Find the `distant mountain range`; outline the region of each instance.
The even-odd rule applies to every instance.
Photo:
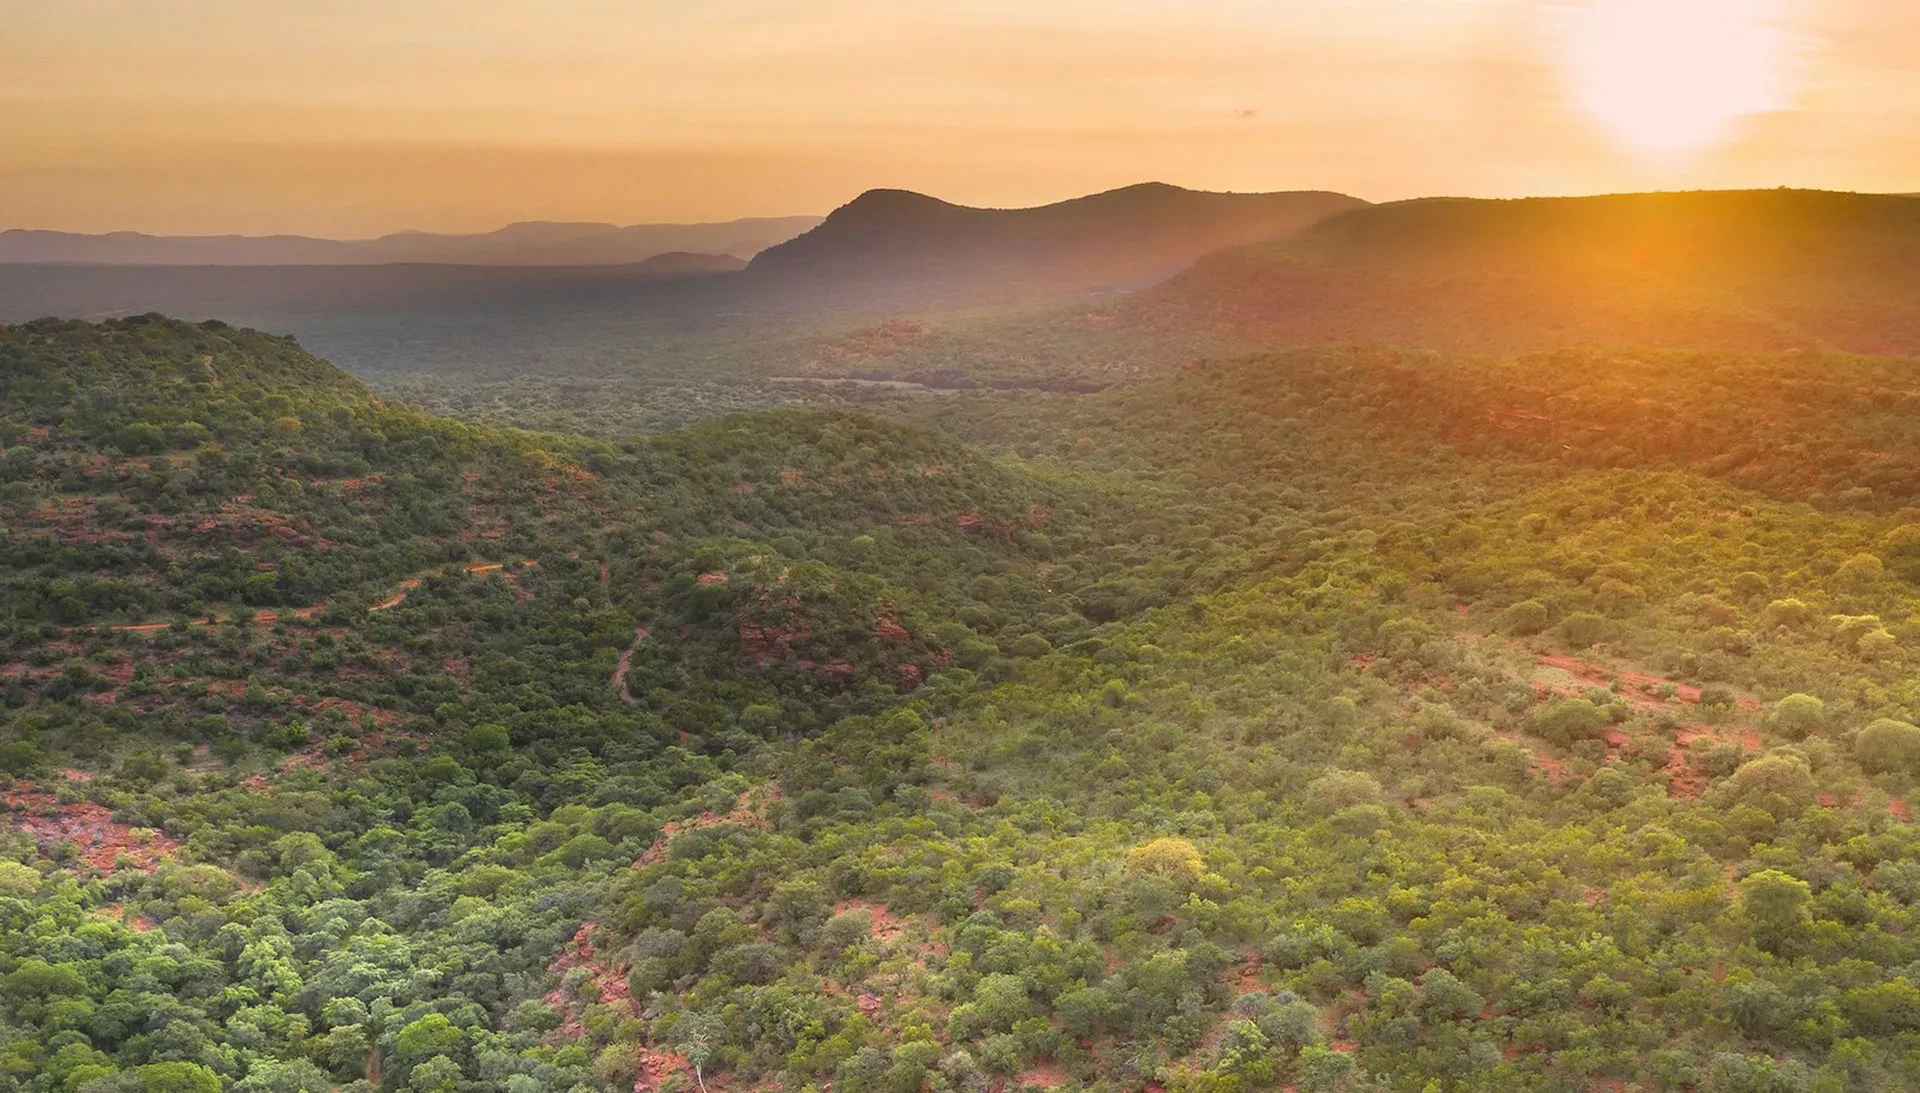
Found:
[[[1868,353],[1920,353],[1920,203],[1904,196],[1785,190],[1669,193],[1509,200],[1429,199],[1374,206],[1330,218],[1284,241],[1221,251],[1129,303],[1134,314],[1180,327],[1238,331],[1268,344],[1338,341],[1503,352],[1577,345],[1773,349],[1825,347]]]
[[[890,293],[938,298],[947,295],[1010,296],[1138,287],[1174,273],[1212,250],[1287,236],[1329,216],[1367,205],[1359,199],[1328,192],[1237,194],[1197,192],[1151,182],[1042,207],[1004,210],[964,207],[919,194],[894,190],[872,190],[836,211],[812,231],[760,253],[749,266],[750,277],[850,282]]]
[[[626,226],[594,223],[520,222],[492,232],[475,234],[396,233],[372,239],[341,240],[289,235],[261,236],[157,236],[129,231],[95,235],[19,229],[0,232],[0,263],[83,263],[125,265],[351,265],[417,263],[547,266],[636,264],[667,255],[701,255],[706,260],[668,259],[662,265],[700,266],[705,273],[738,266],[761,251],[817,226],[821,217],[754,218],[713,224],[653,224]]]
[[[1904,196],[1782,190],[1667,193],[1519,200],[1430,199],[1375,205],[1328,192],[1225,196],[1148,184],[1035,209],[975,210],[900,191],[872,191],[749,263],[682,252],[619,266],[392,265],[259,267],[20,264],[0,266],[0,322],[54,314],[89,318],[151,311],[284,330],[362,374],[424,368],[503,373],[661,367],[702,375],[743,366],[750,342],[776,375],[820,359],[847,374],[1134,375],[1210,356],[1310,343],[1361,343],[1501,354],[1574,346],[1762,350],[1831,348],[1863,353],[1920,354],[1920,202]],[[929,335],[815,352],[818,338],[907,317],[936,324]]]

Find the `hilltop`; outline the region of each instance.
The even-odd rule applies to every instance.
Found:
[[[1036,208],[992,209],[965,207],[905,191],[873,190],[834,212],[817,228],[758,255],[748,268],[761,278],[790,277],[842,281],[884,292],[905,284],[922,293],[991,298],[1038,292],[1052,294],[1132,287],[1164,277],[1217,248],[1286,236],[1330,215],[1364,205],[1357,199],[1326,192],[1235,194],[1194,192],[1162,184],[1143,184]]]
[[[1269,342],[1355,341],[1489,351],[1541,349],[1572,345],[1770,349],[1824,347],[1864,353],[1920,352],[1920,317],[1910,305],[1920,290],[1920,203],[1904,197],[1783,190],[1501,200],[1433,199],[1372,207],[1329,219],[1284,242],[1221,252],[1137,302],[1141,313],[1165,309],[1167,322],[1235,327]]]
[[[813,374],[856,374],[952,384],[1128,381],[1190,363],[1285,346],[1341,343],[1489,354],[1538,352],[1570,347],[1776,351],[1801,349],[1870,354],[1920,354],[1920,202],[1907,197],[1782,190],[1506,200],[1428,199],[1358,208],[1317,222],[1285,240],[1217,250],[1164,282],[1106,302],[923,324],[912,339],[880,339],[866,329],[819,340],[808,354]]]

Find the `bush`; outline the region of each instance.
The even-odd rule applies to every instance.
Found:
[[[1382,786],[1374,776],[1363,772],[1342,770],[1327,774],[1310,783],[1306,790],[1307,801],[1316,814],[1328,815],[1349,807],[1381,803],[1383,793]]]
[[[1800,629],[1806,626],[1813,616],[1812,608],[1801,600],[1789,598],[1772,601],[1761,614],[1760,625],[1767,629]]]
[[[1885,565],[1877,555],[1861,553],[1854,555],[1839,567],[1835,575],[1836,580],[1843,585],[1855,587],[1873,584],[1883,577]]]
[[[1580,740],[1597,738],[1599,731],[1610,721],[1608,709],[1584,698],[1560,699],[1540,710],[1533,716],[1533,728],[1536,734],[1555,744],[1566,746]]]
[[[1893,633],[1883,628],[1871,631],[1861,637],[1857,646],[1857,650],[1862,659],[1871,662],[1891,661],[1898,658],[1901,653],[1900,643]]]
[[[1883,718],[1875,721],[1859,732],[1854,743],[1854,753],[1861,765],[1870,772],[1913,771],[1920,768],[1920,727],[1890,718]]]
[[[1501,625],[1506,632],[1521,636],[1537,634],[1548,626],[1549,614],[1546,606],[1536,600],[1525,600],[1512,605],[1501,615]]]
[[[1577,647],[1587,647],[1607,640],[1613,629],[1613,623],[1604,616],[1590,612],[1580,612],[1567,616],[1560,625],[1560,632],[1568,643]]]
[[[1127,868],[1132,872],[1175,880],[1189,881],[1198,878],[1204,870],[1204,861],[1196,848],[1185,840],[1174,838],[1161,838],[1136,847],[1129,851],[1126,857]]]
[[[1796,755],[1774,754],[1752,760],[1739,767],[1726,783],[1730,803],[1755,805],[1773,813],[1780,812],[1776,798],[1784,800],[1788,806],[1803,807],[1813,802],[1816,792],[1810,768],[1806,760]]]
[[[1795,693],[1787,696],[1775,703],[1768,715],[1768,724],[1776,730],[1796,740],[1803,739],[1826,726],[1825,702],[1816,697],[1801,693]]]

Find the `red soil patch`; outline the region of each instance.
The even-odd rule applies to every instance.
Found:
[[[598,924],[589,922],[581,925],[550,966],[550,970],[562,975],[576,967],[588,969],[597,1002],[604,1005],[632,1005],[630,989],[622,971],[609,965],[607,959],[610,951],[606,943],[606,930]],[[557,990],[546,999],[552,1005],[565,1009]]]
[[[642,1046],[637,1047],[637,1074],[634,1085],[635,1093],[653,1093],[663,1088],[669,1079],[680,1074],[690,1074],[692,1068],[685,1058],[674,1052]]]
[[[892,604],[885,604],[875,623],[874,635],[879,640],[897,644],[904,644],[911,640],[911,633],[899,623]]]
[[[1698,703],[1701,695],[1700,688],[1675,682],[1664,678],[1630,670],[1613,673],[1572,656],[1535,653],[1533,659],[1537,665],[1566,671],[1582,689],[1596,687],[1609,690],[1616,679],[1622,686],[1619,696],[1630,703],[1643,707],[1659,707],[1663,702],[1653,692],[1663,685],[1673,685],[1677,700],[1691,704]]]
[[[1016,1075],[1013,1080],[1014,1086],[1047,1088],[1049,1089],[1064,1085],[1070,1080],[1069,1075],[1058,1064],[1051,1061],[1043,1061]]]
[[[1561,781],[1566,777],[1563,765],[1559,759],[1538,750],[1533,742],[1512,732],[1495,732],[1494,739],[1519,745],[1531,755],[1533,767],[1550,781]]]
[[[872,936],[877,940],[890,941],[900,936],[903,930],[901,922],[885,906],[858,899],[849,900],[843,899],[834,904],[833,913],[837,915],[850,911],[864,910],[872,915]]]
[[[726,825],[750,827],[764,829],[769,825],[764,813],[767,808],[781,799],[783,795],[774,787],[765,787],[757,792],[750,790],[741,794],[732,810],[722,816],[708,810],[686,821],[667,821],[653,843],[634,864],[634,869],[658,864],[666,859],[669,843],[681,833],[702,828]]]
[[[388,598],[373,605],[369,608],[369,612],[379,612],[388,610],[401,604],[407,599],[410,592],[418,587],[420,583],[419,578],[409,578],[400,584],[397,591]]]
[[[1721,729],[1705,726],[1693,725],[1676,729],[1674,743],[1668,751],[1668,762],[1664,768],[1670,776],[1670,795],[1678,799],[1691,800],[1697,798],[1706,783],[1706,777],[1694,767],[1689,748],[1695,741],[1704,740],[1711,742],[1737,742],[1747,751],[1758,752],[1763,746],[1758,731],[1751,727],[1734,727]]]
[[[1903,822],[1911,822],[1911,810],[1905,801],[1896,797],[1888,799],[1887,810],[1891,816]]]
[[[112,874],[120,857],[129,858],[141,872],[151,872],[161,860],[177,853],[179,842],[154,829],[137,834],[130,826],[113,821],[111,809],[91,801],[62,803],[52,794],[35,790],[31,783],[24,783],[0,796],[14,814],[10,826],[27,833],[41,843],[71,842],[81,862],[102,873]]]
[[[724,572],[705,572],[698,575],[696,580],[699,585],[713,585],[724,584],[729,579]]]
[[[116,902],[102,906],[99,911],[107,917],[120,921],[130,931],[138,933],[149,932],[156,928],[156,923],[144,914],[127,915],[124,905]]]
[[[1233,983],[1237,996],[1267,990],[1269,986],[1261,976],[1262,962],[1258,954],[1250,950],[1243,950],[1241,963],[1223,973],[1223,979]]]

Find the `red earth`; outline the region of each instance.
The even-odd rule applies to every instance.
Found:
[[[179,843],[159,830],[137,829],[115,821],[109,808],[90,801],[62,803],[53,794],[38,790],[29,782],[24,782],[0,795],[12,814],[11,827],[28,833],[41,843],[71,842],[81,863],[104,874],[113,873],[120,859],[129,859],[141,872],[151,872],[163,860],[177,854]]]

